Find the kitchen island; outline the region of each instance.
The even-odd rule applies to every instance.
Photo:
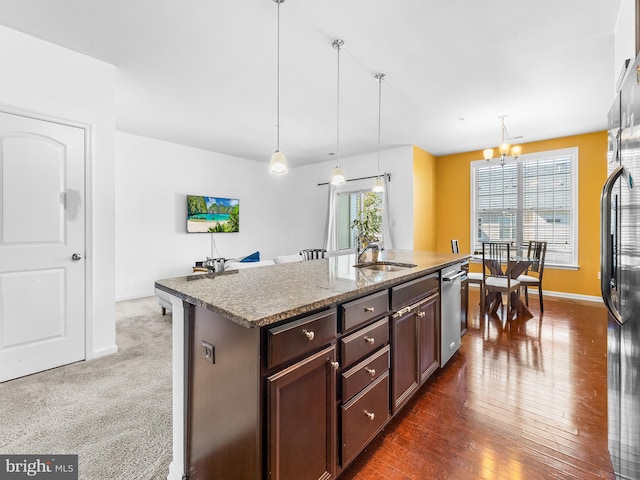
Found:
[[[156,288],[171,295],[173,310],[173,458],[168,479],[323,479],[336,478],[438,367],[440,303],[439,298],[440,270],[469,257],[465,255],[395,250],[383,252],[382,261],[405,265],[375,265],[356,269],[354,254],[311,261],[276,265],[216,274],[187,276],[156,281]]]

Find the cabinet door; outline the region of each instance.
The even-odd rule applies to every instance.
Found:
[[[417,340],[418,329],[417,318],[418,320],[417,311],[410,311],[410,312],[398,317],[393,318],[392,323],[392,409],[394,414],[401,407],[416,390],[419,386]]]
[[[275,480],[307,480],[330,479],[334,477],[336,460],[336,393],[335,346],[333,345],[267,378],[267,413],[268,451],[267,478]]]
[[[439,295],[435,295],[428,301],[421,305],[417,313],[418,319],[419,359],[420,384],[422,384],[438,367],[439,351],[439,332],[438,328],[439,308]]]

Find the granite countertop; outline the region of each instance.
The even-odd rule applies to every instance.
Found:
[[[469,255],[405,250],[389,250],[381,253],[380,260],[415,264],[416,267],[387,272],[354,267],[355,255],[341,255],[313,261],[277,264],[214,274],[195,275],[158,280],[155,284],[156,288],[189,302],[220,314],[239,324],[252,328],[266,325],[343,302],[369,292],[395,285],[431,273],[449,265],[469,258]]]

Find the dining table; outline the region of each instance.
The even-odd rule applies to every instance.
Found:
[[[492,260],[484,260],[484,264],[492,275],[506,276],[507,275],[512,279],[516,279],[527,271],[533,261],[525,257],[514,256],[509,260],[507,266]],[[520,316],[527,318],[533,317],[532,313],[521,299],[519,290],[512,292],[509,304],[513,307],[507,314],[510,318],[515,311]],[[503,303],[501,292],[493,291],[489,291],[486,295],[484,302],[485,308],[493,315],[497,310]],[[471,258],[482,262],[483,258],[481,254],[475,254]]]

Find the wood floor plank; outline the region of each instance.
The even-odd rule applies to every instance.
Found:
[[[439,370],[354,462],[341,475],[341,480],[482,480],[615,479],[607,449],[607,419],[606,360],[607,316],[605,308],[599,303],[545,297],[545,313],[539,315],[536,298],[531,304],[533,319],[517,318],[504,324],[498,316],[485,317],[478,312],[478,289],[470,289],[469,328],[460,348],[444,369]]]

